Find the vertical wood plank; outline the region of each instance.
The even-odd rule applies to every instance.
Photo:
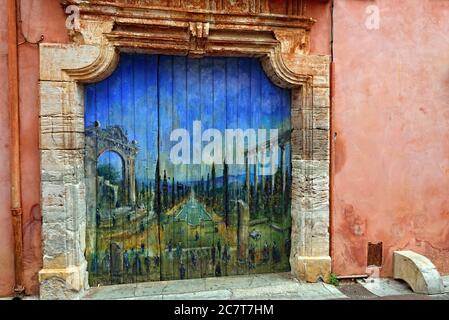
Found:
[[[257,60],[251,59],[250,64],[250,112],[252,115],[251,120],[251,128],[255,129],[259,128],[259,118],[260,92],[260,64]],[[259,193],[258,195],[259,172],[257,162],[254,164],[250,165],[252,181],[251,185],[250,214],[252,220],[259,219]],[[254,239],[250,237],[248,241],[250,246],[249,257],[250,269],[250,273],[255,273],[258,271],[260,259],[260,253],[262,250],[261,239]],[[255,161],[257,161],[257,147],[254,146],[250,151],[254,152]],[[249,228],[249,232],[257,232],[256,227]]]
[[[134,87],[134,135],[140,154],[136,157],[135,164],[135,188],[136,192],[135,207],[135,221],[134,225],[135,235],[135,252],[134,261],[135,282],[141,282],[145,280],[143,267],[144,263],[145,247],[145,222],[146,212],[143,201],[145,182],[145,162],[141,156],[143,156],[147,142],[146,129],[147,124],[144,119],[148,119],[148,109],[146,101],[145,73],[141,72],[145,67],[145,55],[136,55],[133,60],[133,71],[134,77],[133,81]]]
[[[186,102],[187,96],[186,85],[187,87],[186,74],[186,57],[174,57],[174,62],[173,72],[174,70],[173,85],[174,113],[173,112],[174,120],[173,128],[187,128],[187,106]],[[179,259],[179,263],[177,267],[178,277],[180,279],[186,279],[188,271],[188,266],[186,258],[187,250],[187,242],[188,238],[187,229],[188,226],[186,221],[181,220],[174,218],[173,227],[178,235],[175,240],[181,243],[182,253]],[[184,183],[184,178],[186,174],[187,165],[185,164],[174,166],[174,176],[175,178],[174,185],[176,192],[177,201],[176,208],[176,216],[182,208],[183,204],[180,193],[179,183]]]
[[[202,277],[213,276],[219,262],[218,256],[217,237],[213,224],[213,219],[217,209],[217,187],[219,168],[219,164],[215,162],[211,164],[204,164],[204,157],[200,173],[201,176],[206,173],[210,173],[211,181],[211,194],[208,203],[200,202],[202,209],[208,214],[212,220],[203,220],[201,224],[200,243],[199,245],[201,249],[199,251],[201,254]],[[210,129],[215,129],[214,104],[214,90],[213,67],[213,59],[206,58],[201,60],[200,77],[201,107],[200,118],[202,122],[203,131]],[[208,249],[211,248],[211,254],[214,253],[210,260],[207,256]],[[203,146],[209,143],[204,141]]]
[[[174,251],[175,245],[173,242],[170,226],[170,220],[168,204],[168,162],[166,156],[169,151],[169,138],[171,128],[172,94],[172,57],[166,56],[160,56],[159,61],[159,103],[160,121],[159,125],[160,135],[160,147],[159,154],[160,164],[162,212],[161,217],[161,227],[162,253],[161,257],[163,276],[163,280],[170,280],[174,278]]]
[[[100,264],[104,250],[105,243],[109,235],[105,230],[107,223],[106,219],[109,214],[108,209],[102,208],[97,205],[96,212],[96,248],[93,262],[94,274],[98,282],[101,283],[110,284],[108,277],[103,275],[100,268]],[[97,84],[95,97],[96,101],[97,117],[97,121],[103,126],[109,126],[108,95],[108,84],[106,80]],[[105,201],[99,191],[99,187],[100,183],[97,178],[97,201]],[[109,159],[103,156],[103,164],[107,165],[110,163]],[[97,159],[96,167],[98,171],[99,163],[99,159]]]
[[[231,149],[227,153],[227,157],[229,157],[230,195],[232,218],[228,227],[228,238],[231,248],[231,260],[229,274],[232,275],[238,274],[239,266],[238,244],[237,240],[239,209],[238,203],[239,191],[238,180],[233,179],[237,172],[235,164],[235,148],[232,148],[234,141],[226,139],[226,147],[231,146]],[[238,59],[234,58],[229,58],[227,61],[226,78],[227,86],[226,90],[227,102],[227,128],[234,129],[238,128],[238,92],[239,88],[238,75]]]
[[[213,268],[212,273],[216,276],[221,276],[225,275],[227,262],[227,257],[224,257],[225,245],[227,248],[225,218],[224,178],[224,166],[222,162],[216,164],[217,177],[220,182],[218,189],[222,189],[217,197],[216,202],[217,210],[213,217],[214,239],[217,246],[217,265],[211,267]],[[213,107],[213,127],[220,131],[224,136],[226,125],[226,117],[227,115],[225,91],[226,93],[226,82],[225,73],[226,63],[224,59],[214,58],[212,62],[212,66],[213,70],[212,75],[212,83],[213,99],[212,103]],[[224,146],[222,145],[221,154],[224,155]]]
[[[191,138],[193,143],[192,150],[193,152],[192,157],[193,161],[191,165],[188,166],[187,171],[188,169],[187,180],[189,181],[195,177],[200,171],[200,163],[201,159],[195,159],[195,154],[201,154],[201,150],[199,145],[195,143],[196,137],[193,136],[193,121],[198,120],[198,112],[201,106],[200,85],[200,61],[197,59],[188,59],[187,72],[187,88],[188,130],[192,136]],[[195,243],[195,234],[196,228],[187,222],[188,236],[189,260],[189,278],[197,278],[201,277],[201,271],[199,258],[197,250],[193,250]],[[186,217],[187,221],[194,218],[195,211],[189,209]],[[188,204],[189,199],[189,194],[186,194],[186,200]]]
[[[148,228],[148,239],[147,243],[148,257],[147,262],[150,266],[149,271],[149,276],[150,280],[155,281],[160,280],[160,247],[158,235],[159,231],[159,225],[158,216],[155,210],[156,188],[156,184],[155,174],[158,158],[158,150],[159,146],[158,137],[158,120],[159,116],[158,105],[158,56],[150,54],[147,58],[147,65],[145,69],[145,73],[147,78],[146,82],[147,92],[147,99],[149,114],[146,120],[147,134],[147,155],[148,171],[149,189],[150,193],[148,199],[150,211],[150,225]]]
[[[243,179],[241,183],[239,200],[242,205],[240,212],[241,217],[240,222],[240,227],[242,231],[240,237],[241,252],[243,252],[242,260],[240,263],[239,274],[247,274],[249,270],[248,268],[249,236],[249,229],[250,191],[250,184],[249,167],[247,154],[244,154],[244,164],[240,164],[236,166],[239,175]],[[238,61],[239,77],[238,79],[239,87],[237,121],[237,128],[244,131],[244,132],[251,127],[251,120],[252,114],[250,113],[251,107],[251,81],[250,83],[251,71],[250,60],[245,58],[240,58]],[[247,151],[249,141],[245,138],[243,152]]]

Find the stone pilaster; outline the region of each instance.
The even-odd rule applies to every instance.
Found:
[[[293,274],[299,279],[311,282],[315,282],[320,280],[327,281],[331,271],[331,259],[329,255],[329,134],[330,123],[329,108],[330,103],[329,80],[329,56],[304,56],[295,58],[291,56],[288,60],[292,69],[305,70],[311,75],[310,81],[302,86],[301,90],[293,90],[292,97],[292,124],[294,129],[292,139],[292,182],[292,251],[290,261]]]
[[[40,46],[41,61],[40,84],[40,143],[41,177],[41,202],[43,222],[42,232],[43,244],[43,268],[39,273],[40,299],[78,299],[88,287],[87,264],[85,257],[86,210],[84,152],[85,147],[84,124],[84,94],[82,85],[69,76],[64,70],[78,70],[90,65],[98,63],[99,56],[104,50],[96,46],[58,45],[44,44]]]

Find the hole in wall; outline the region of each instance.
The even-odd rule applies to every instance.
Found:
[[[383,255],[383,243],[381,242],[377,243],[373,243],[369,242],[368,244],[367,265],[370,266],[376,266],[380,267],[382,265]]]

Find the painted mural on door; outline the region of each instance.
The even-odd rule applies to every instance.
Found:
[[[263,72],[259,60],[247,58],[193,58],[156,55],[122,54],[118,69],[107,79],[95,84],[86,85],[85,117],[86,135],[86,159],[87,233],[86,254],[91,285],[194,278],[289,271],[291,222],[290,205],[291,198],[290,91],[273,85]]]

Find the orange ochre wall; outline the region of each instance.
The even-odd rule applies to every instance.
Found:
[[[39,134],[39,102],[38,95],[39,61],[38,46],[34,44],[24,43],[24,39],[19,33],[20,118],[20,133],[22,184],[23,229],[24,247],[24,280],[27,294],[38,294],[38,273],[42,265],[41,234],[40,191]],[[14,281],[14,252],[10,208],[10,191],[9,148],[10,140],[9,112],[7,100],[8,77],[7,62],[7,0],[0,0],[0,148],[0,292],[0,296],[6,296],[13,293]],[[21,0],[22,31],[28,41],[35,42],[44,34],[44,42],[68,42],[65,26],[65,14],[58,0]]]
[[[367,243],[383,241],[384,249],[383,276],[392,275],[392,251],[410,248],[431,258],[441,272],[449,274],[449,35],[449,1],[415,0],[336,0],[334,12],[334,40],[335,88],[332,115],[332,217],[333,268],[336,274],[345,275],[365,273],[367,257]],[[38,294],[37,274],[42,264],[38,133],[39,129],[38,81],[39,73],[38,46],[28,43],[19,45],[21,124],[21,156],[25,255],[24,260],[26,289],[28,294]],[[0,89],[0,162],[2,166],[0,170],[0,296],[11,295],[14,284],[13,244],[9,196],[9,116],[7,100],[7,33],[6,0],[0,0]],[[65,16],[58,0],[22,0],[22,31],[30,42],[37,41],[43,34],[46,42],[67,43],[68,39],[64,23]],[[331,15],[330,2],[314,0],[307,5],[306,13],[317,20],[312,32],[311,51],[320,54],[330,54]],[[368,15],[365,10],[368,5],[377,5],[380,10],[380,30],[369,30],[364,26]]]
[[[366,270],[368,242],[376,243],[383,242],[383,261],[381,275],[392,276],[392,251],[406,249],[413,250],[430,258],[442,274],[449,274],[449,1],[443,0],[336,0],[334,11],[334,38],[335,90],[334,107],[332,111],[333,139],[332,173],[333,265],[335,273],[341,275],[365,274]],[[376,5],[379,10],[380,24],[378,30],[368,30],[364,24],[370,15],[366,12],[368,5]]]

